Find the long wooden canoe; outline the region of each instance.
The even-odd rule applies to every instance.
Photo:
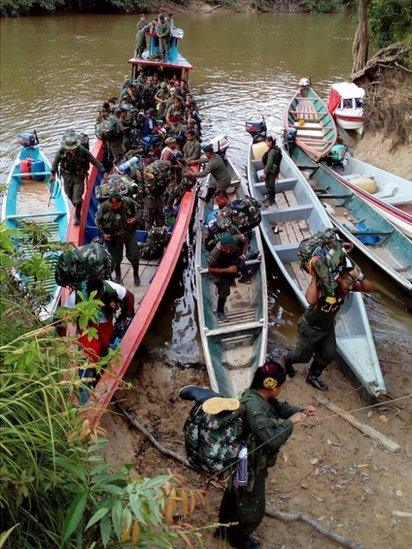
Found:
[[[41,150],[39,145],[30,147],[21,147],[6,182],[6,189],[2,207],[2,220],[9,229],[23,228],[25,223],[34,223],[42,226],[49,237],[50,242],[66,242],[69,220],[69,205],[59,177],[55,179],[54,183],[50,183],[51,164]],[[52,274],[48,280],[42,283],[42,287],[49,293],[50,297],[49,301],[41,307],[39,315],[40,320],[46,320],[52,316],[60,300],[61,289],[54,280],[54,266],[59,254],[48,253],[44,256],[49,265]],[[15,238],[14,243],[19,254],[25,259],[29,259],[32,255],[37,253],[35,247],[20,238]],[[44,171],[37,171],[29,174],[21,172],[21,161],[31,159],[36,162],[44,162]],[[20,280],[29,284],[32,280],[22,276]]]
[[[353,157],[349,157],[343,167],[332,169],[324,165],[326,171],[330,170],[333,174],[344,185],[353,192],[366,201],[382,215],[401,230],[405,234],[412,239],[412,182],[371,165]],[[377,190],[372,194],[359,187],[357,183],[366,179],[372,179],[376,184]]]
[[[305,89],[299,88],[292,99],[286,111],[284,125],[285,129],[293,128],[297,129],[296,144],[314,159],[318,160],[327,155],[337,140],[337,130],[333,117],[329,112],[326,106],[312,88]]]
[[[184,194],[168,245],[160,259],[141,259],[139,271],[141,282],[140,287],[134,287],[132,268],[125,258],[122,263],[122,284],[134,294],[137,311],[120,343],[120,359],[114,364],[109,365],[90,395],[89,403],[85,411],[86,416],[92,426],[96,426],[111,400],[139,347],[151,323],[164,295],[178,261],[183,244],[186,239],[195,201],[196,191],[192,189]],[[94,220],[98,205],[94,190],[101,180],[103,174],[93,167],[90,171],[84,201],[83,211],[79,228],[71,227],[70,236],[77,246],[89,243],[98,233]],[[93,151],[94,156],[99,159],[103,158],[103,143],[98,141]],[[64,299],[68,298],[67,291]]]
[[[331,222],[309,184],[282,147],[282,159],[279,179],[276,185],[276,204],[262,210],[262,221],[260,227],[267,245],[281,271],[303,307],[307,307],[305,293],[310,281],[309,275],[301,269],[297,253],[299,242],[315,233],[332,227]],[[340,355],[369,393],[375,396],[386,390],[362,296],[358,293],[351,293],[337,316],[336,333],[337,347]],[[251,195],[260,202],[266,192],[264,182],[260,182],[259,173],[263,167],[260,153],[256,159],[254,153],[257,149],[251,144],[248,159],[248,178]],[[276,235],[273,230],[276,224],[281,231]]]
[[[412,293],[412,242],[405,234],[383,216],[378,209],[373,208],[369,203],[361,198],[346,185],[341,180],[333,171],[326,168],[321,164],[314,163],[301,149],[295,149],[292,156],[299,166],[306,166],[313,174],[310,179],[311,184],[328,213],[333,223],[345,237],[407,292]]]
[[[263,246],[258,228],[253,229],[249,249],[250,254],[258,255],[258,259],[250,260],[250,264],[258,265],[258,271],[252,275],[252,285],[236,282],[226,303],[227,317],[226,321],[219,321],[216,316],[217,292],[211,277],[207,272],[207,253],[203,245],[202,227],[200,223],[196,230],[195,271],[197,308],[200,333],[211,389],[227,396],[236,396],[250,386],[255,370],[264,363],[267,347],[268,313],[266,276]],[[240,181],[235,197],[240,198],[248,192],[241,182],[239,174],[230,160],[226,160],[233,181]],[[212,208],[211,204],[206,205],[199,199],[198,212],[200,219],[205,219]]]

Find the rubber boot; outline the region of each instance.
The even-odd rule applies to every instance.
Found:
[[[328,391],[328,386],[319,379],[321,374],[326,366],[321,365],[315,358],[311,365],[306,378],[306,382],[319,390],[324,391]]]
[[[208,188],[207,192],[205,197],[201,197],[201,200],[205,202],[205,203],[209,203],[210,199],[214,196],[215,193],[215,189],[213,188]]]
[[[296,371],[292,364],[291,359],[291,353],[288,353],[285,358],[284,364],[285,366],[285,370],[287,374],[290,378],[293,378],[295,376],[296,372]]]
[[[121,269],[120,265],[115,267],[115,277],[114,282],[121,284],[120,283],[122,282],[121,277]]]
[[[75,226],[79,226],[80,224],[81,212],[82,207],[82,203],[80,203],[75,205],[75,210],[74,223],[73,223]]]
[[[217,309],[217,315],[218,319],[223,321],[226,320],[226,316],[224,311],[224,307],[226,300],[225,298],[218,298]]]
[[[134,269],[134,286],[140,286],[140,279],[138,271],[138,267],[137,267],[135,268]]]

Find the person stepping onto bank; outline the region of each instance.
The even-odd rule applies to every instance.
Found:
[[[241,275],[238,282],[250,284],[251,280],[248,269],[245,262],[248,246],[248,239],[243,235],[233,235],[229,233],[224,233],[221,237],[219,242],[212,250],[208,258],[208,272],[213,275],[213,281],[216,286],[218,291],[217,316],[219,320],[226,320],[224,308],[227,298],[230,294],[230,289],[239,271]]]

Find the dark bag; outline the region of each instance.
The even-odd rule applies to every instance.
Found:
[[[260,205],[253,197],[245,196],[244,198],[236,200],[230,203],[225,209],[233,225],[235,225],[241,233],[246,233],[260,224],[261,220]]]
[[[77,248],[73,247],[61,254],[57,262],[55,272],[55,277],[56,283],[60,286],[65,287],[69,286],[73,287],[80,286],[82,282],[92,279],[105,279],[109,278],[115,266],[114,260],[110,253],[99,243],[95,242]]]
[[[167,227],[152,227],[148,232],[147,237],[142,249],[142,257],[147,258],[151,258],[160,257],[163,253],[164,249],[167,245],[169,240],[169,235]]]
[[[201,472],[218,477],[227,477],[229,473],[228,468],[236,462],[243,442],[243,408],[230,412],[222,412],[216,415],[211,415],[204,412],[201,404],[196,404],[191,410],[189,416],[184,425],[185,445],[187,458],[192,467]]]

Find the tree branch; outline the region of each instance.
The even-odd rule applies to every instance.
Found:
[[[317,520],[306,514],[301,512],[292,512],[288,513],[274,510],[266,506],[265,513],[269,517],[286,522],[302,522],[310,526],[326,537],[341,545],[350,549],[364,549],[364,546],[358,542],[350,538],[337,533],[332,530]],[[186,467],[192,468],[186,459],[175,452],[165,447],[157,441],[155,437],[140,423],[136,417],[121,404],[117,402],[117,406],[120,412],[130,424],[141,432],[152,444],[160,453],[175,460]],[[213,483],[214,486],[223,489],[221,485]]]

